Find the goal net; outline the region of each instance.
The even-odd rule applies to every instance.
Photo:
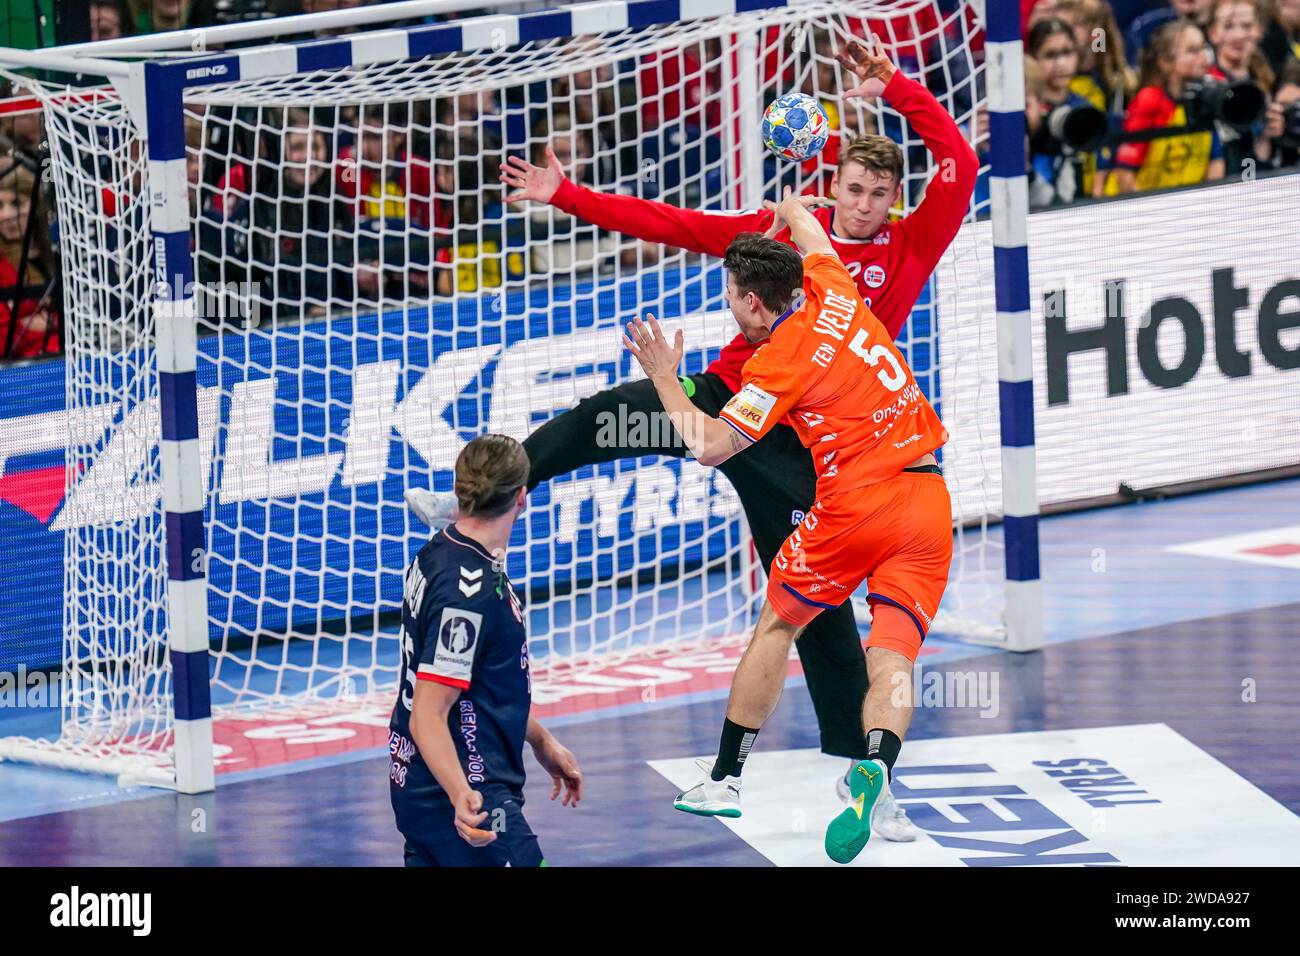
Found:
[[[858,133],[883,133],[901,144],[907,171],[898,215],[914,210],[934,169],[917,135],[886,103],[842,100],[850,81],[832,55],[849,38],[875,33],[898,68],[925,83],[975,143],[983,93],[982,4],[944,0],[835,0],[522,42],[503,16],[462,22],[463,50],[384,60],[400,30],[319,43],[319,55],[288,55],[289,66],[185,90],[183,112],[197,335],[198,460],[170,464],[203,472],[206,555],[169,551],[163,496],[163,461],[150,191],[169,186],[152,180],[141,118],[108,86],[91,93],[19,79],[42,101],[55,179],[64,278],[69,422],[66,502],[55,523],[65,533],[65,689],[61,740],[3,743],[0,753],[154,778],[168,774],[173,720],[166,567],[170,561],[204,562],[214,716],[386,697],[397,678],[402,573],[429,533],[403,506],[406,488],[450,489],[455,455],[472,436],[491,431],[520,438],[585,397],[640,373],[619,342],[622,322],[649,311],[686,330],[686,373],[701,371],[733,335],[720,262],[593,228],[549,206],[505,204],[496,166],[510,153],[540,163],[550,142],[576,183],[699,209],[753,208],[784,186],[827,189],[840,144]],[[605,668],[746,636],[761,598],[761,581],[735,493],[722,474],[681,458],[650,456],[585,467],[539,486],[515,532],[507,572],[529,599],[529,644],[539,701],[637,684],[635,670],[611,678]],[[1002,560],[988,475],[997,469],[998,419],[973,413],[994,379],[945,388],[957,368],[986,368],[994,297],[991,249],[948,257],[965,298],[943,310],[925,293],[899,343],[951,432],[974,436],[943,456],[955,504],[956,560],[935,635],[993,637],[1000,631]],[[758,119],[766,101],[795,89],[820,97],[836,131],[826,152],[799,166],[762,152]],[[987,191],[981,184],[969,215],[985,213]],[[269,63],[284,47],[253,51]]]

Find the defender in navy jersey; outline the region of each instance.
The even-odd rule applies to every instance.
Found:
[[[535,866],[545,864],[538,842],[522,814],[525,740],[553,780],[552,800],[563,792],[564,805],[578,805],[582,776],[573,755],[530,716],[531,688],[523,608],[504,571],[504,553],[514,521],[525,505],[528,459],[521,445],[505,436],[489,435],[470,441],[456,462],[456,488],[461,517],[426,544],[406,571],[402,618],[402,678],[390,725],[390,791],[398,829],[406,839],[406,865],[443,866]]]

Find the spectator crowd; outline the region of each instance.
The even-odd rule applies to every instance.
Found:
[[[394,303],[494,288],[535,275],[581,278],[583,269],[653,263],[659,251],[618,241],[552,208],[531,208],[510,216],[495,172],[507,149],[524,150],[534,164],[546,164],[548,143],[573,180],[688,205],[734,204],[721,171],[726,79],[717,41],[501,90],[327,107],[187,106],[186,135],[196,278],[199,288],[258,291],[199,309],[211,331],[230,320],[303,321],[348,304],[370,312]],[[1300,164],[1300,0],[1021,0],[1026,86],[1026,160],[1033,208],[1268,173]],[[37,112],[0,115],[0,360],[58,354],[62,345],[57,230],[52,189],[41,174],[51,150]],[[364,0],[91,0],[90,32],[93,40],[356,7]],[[974,81],[943,68],[924,76],[946,102],[976,101]],[[836,69],[819,35],[819,72]],[[972,110],[975,139],[987,136],[985,119]],[[833,169],[839,139],[833,138],[821,166]],[[841,125],[841,104],[826,101],[833,128]],[[769,73],[772,92],[783,92],[784,77]],[[816,83],[833,88],[835,78],[817,75]],[[940,14],[956,0],[935,0]],[[937,28],[931,42],[948,43]]]
[[[1267,171],[1297,166],[1300,143],[1300,0],[1171,0],[1158,4],[1125,0],[1022,0],[1031,207],[1038,208],[1094,198],[1229,179],[1252,178]]]

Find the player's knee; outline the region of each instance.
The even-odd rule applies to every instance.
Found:
[[[866,658],[869,672],[886,676],[891,672],[902,671],[910,672],[914,666],[914,660],[904,652],[884,645],[871,645],[866,650]]]

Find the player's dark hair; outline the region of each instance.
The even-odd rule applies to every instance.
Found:
[[[498,517],[509,510],[519,489],[527,484],[529,469],[528,456],[522,445],[513,438],[496,433],[475,437],[460,453],[455,464],[455,491],[461,515],[482,518]]]
[[[753,292],[770,312],[780,315],[789,308],[797,290],[801,288],[803,280],[803,262],[797,251],[789,245],[765,238],[757,233],[741,233],[726,248],[724,265],[734,278],[737,288],[742,294]]]

